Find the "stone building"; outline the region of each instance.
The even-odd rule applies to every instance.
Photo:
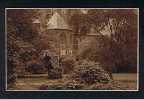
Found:
[[[87,47],[91,47],[95,46],[95,42],[100,38],[102,38],[102,35],[109,35],[110,32],[109,27],[106,26],[104,30],[101,31],[101,33],[97,33],[94,28],[95,27],[91,27],[90,32],[83,34],[76,33],[72,30],[72,26],[69,23],[69,16],[75,13],[83,13],[79,10],[78,10],[68,9],[70,10],[64,9],[50,9],[46,10],[40,11],[41,16],[40,17],[40,27],[38,23],[35,23],[42,29],[43,27],[43,30],[39,30],[42,32],[38,32],[47,40],[51,42],[50,45],[50,49],[54,52],[60,57],[61,56],[65,56],[67,55],[72,56],[70,55],[75,56],[79,55],[81,51],[85,49]],[[98,43],[97,47],[99,45]],[[39,21],[34,21],[37,22]],[[45,27],[42,26],[44,25]]]
[[[66,22],[62,16],[60,16],[60,14],[56,12],[57,13],[54,13],[52,17],[50,19],[47,24],[47,31],[46,33],[48,37],[51,41],[55,41],[53,42],[52,42],[54,46],[53,51],[55,51],[59,56],[72,55],[72,35],[73,33],[69,26]]]

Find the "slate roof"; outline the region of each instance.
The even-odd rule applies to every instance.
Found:
[[[49,20],[47,24],[47,29],[58,29],[67,30],[71,30],[69,26],[65,20],[59,13],[55,12],[51,18]]]

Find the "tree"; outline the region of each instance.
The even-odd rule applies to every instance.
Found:
[[[80,14],[76,14],[72,17],[72,21],[75,27],[76,32],[80,32],[80,34],[83,34],[89,31],[92,25],[94,25],[94,27],[97,33],[99,33],[100,35],[101,33],[102,39],[98,39],[100,46],[99,48],[93,48],[95,47],[90,48],[88,47],[87,49],[85,48],[81,56],[89,57],[91,59],[95,60],[97,59],[105,65],[108,65],[114,69],[118,72],[136,72],[137,58],[137,17],[136,10],[130,9],[110,9],[106,10],[100,9],[92,9],[88,11],[88,14],[84,15],[84,16]],[[108,24],[111,31],[110,36],[110,37],[103,35],[102,36],[101,31],[105,29],[105,26],[108,26]],[[87,29],[88,31],[77,31],[79,30],[83,30],[83,28],[79,26],[84,26],[86,22],[87,24]],[[95,45],[97,46],[97,42]]]
[[[11,20],[11,25],[14,26],[15,30],[16,36],[22,38],[24,42],[25,41],[31,41],[33,37],[34,38],[35,37],[37,33],[36,31],[32,29],[32,18],[36,16],[35,10],[18,9],[14,9],[14,10],[12,9],[8,9],[10,10],[7,10],[7,16],[8,22],[9,24]]]
[[[136,15],[135,10],[117,10],[110,13],[112,18],[114,19],[114,28],[113,26],[115,33],[113,35],[112,39],[116,41],[115,42],[117,46],[115,52],[116,55],[117,53],[117,57],[115,57],[115,66],[120,67],[117,70],[117,71],[122,72],[136,72],[137,70],[137,33],[138,35],[137,30],[137,13]]]

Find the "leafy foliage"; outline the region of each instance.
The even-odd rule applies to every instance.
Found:
[[[101,68],[100,65],[94,62],[90,61],[87,61],[85,60],[81,62],[77,65],[75,70],[74,71],[72,76],[74,80],[75,80],[81,83],[92,84],[98,82],[102,83],[106,83],[110,81],[111,81],[111,79],[108,73],[103,69],[102,70],[102,66]]]
[[[60,63],[63,70],[63,73],[66,74],[72,72],[74,69],[75,63],[75,59],[73,57],[69,56],[70,57],[65,57],[61,58],[61,59]]]
[[[74,33],[82,35],[85,35],[90,32],[91,27],[94,26],[95,31],[100,34],[101,38],[96,40],[94,45],[90,48],[88,47],[84,49],[81,49],[82,53],[80,54],[81,58],[89,58],[89,60],[97,61],[101,63],[104,69],[110,72],[113,70],[115,72],[136,72],[137,60],[137,15],[134,10],[126,9],[115,10],[111,9],[112,10],[102,9],[89,9],[87,14],[84,14],[79,11],[81,10],[75,9],[77,10],[71,9],[67,9],[68,13],[68,14],[64,16],[69,16],[69,23],[72,27],[74,31]],[[48,19],[42,19],[45,14],[43,13],[50,12],[50,10],[48,10],[44,12],[39,13],[37,12],[41,10],[15,9],[9,9],[7,12],[7,17],[8,47],[8,58],[12,58],[15,62],[24,62],[32,59],[32,55],[28,53],[30,52],[34,52],[34,50],[36,54],[39,54],[42,50],[47,49],[54,47],[54,41],[52,41],[44,36],[38,35],[38,33],[37,28],[32,25],[33,18],[41,18],[45,24]],[[109,27],[111,31],[110,36],[110,37],[102,35],[101,32],[108,24],[112,27]],[[67,60],[69,61],[64,61],[64,63],[63,68],[65,65],[66,72],[68,72],[67,68],[73,69],[73,65],[71,60]],[[47,15],[50,17],[50,14]],[[109,21],[111,20],[112,22]],[[26,53],[26,58],[25,56]]]
[[[84,34],[86,34],[90,32],[91,25],[94,25],[94,27],[97,33],[99,33],[102,37],[102,38],[95,41],[96,45],[90,48],[88,47],[81,49],[83,50],[81,54],[78,56],[84,56],[90,59],[91,60],[95,60],[100,61],[103,65],[105,67],[109,67],[105,69],[112,70],[113,68],[113,72],[136,72],[137,60],[137,33],[137,15],[135,10],[127,9],[129,10],[124,9],[120,9],[114,10],[113,9],[109,10],[105,9],[106,10],[100,9],[90,9],[86,15],[80,14],[74,15],[71,20],[72,20],[74,27],[76,24],[75,30],[77,30],[76,32],[83,35]],[[110,31],[111,29],[110,33],[107,33],[111,36],[109,37],[107,36],[102,34],[101,31],[105,29],[106,26],[109,26]],[[85,26],[86,24],[86,28],[82,28],[81,26]],[[88,31],[83,31],[86,29]]]
[[[8,71],[7,74],[8,72],[7,79],[8,87],[12,87],[14,85],[17,78],[17,76],[15,72],[16,72],[15,65],[14,61],[12,59],[10,60],[9,58],[8,62],[8,66],[10,66],[11,68],[8,67]]]
[[[57,67],[56,67],[49,72],[51,73],[48,73],[48,78],[51,79],[58,79],[62,78],[62,69]]]

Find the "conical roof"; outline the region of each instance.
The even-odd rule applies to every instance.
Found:
[[[71,30],[69,26],[66,22],[62,16],[60,16],[60,14],[56,12],[56,13],[53,14],[53,15],[50,19],[47,24],[47,29],[60,29],[67,30]]]
[[[38,19],[34,19],[33,22],[35,24],[39,24],[40,22],[40,20]]]

